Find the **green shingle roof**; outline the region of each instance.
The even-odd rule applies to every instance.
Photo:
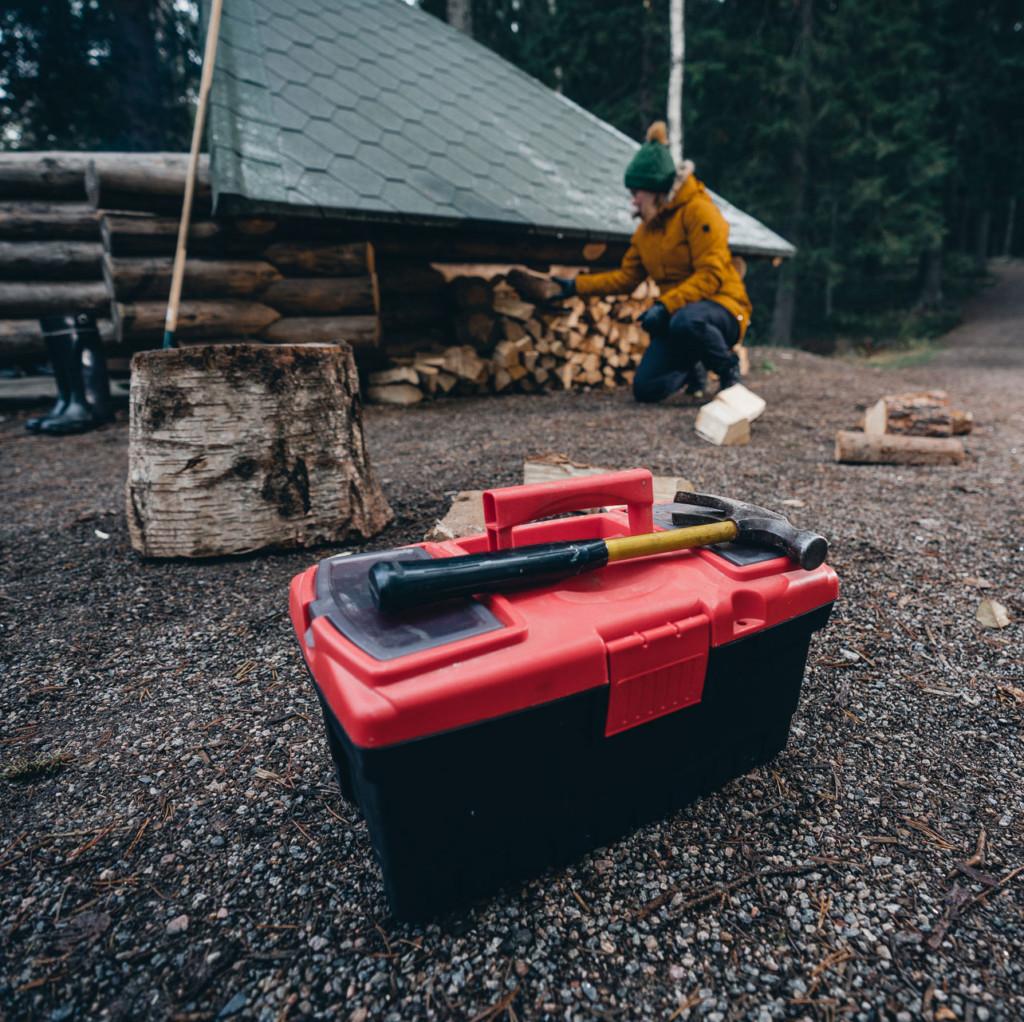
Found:
[[[450,26],[400,0],[226,0],[209,114],[209,142],[216,209],[225,213],[292,212],[372,220],[491,224],[546,233],[610,239],[626,238],[633,230],[621,174],[638,144]],[[730,223],[734,251],[790,256],[795,249],[763,224],[715,196]]]

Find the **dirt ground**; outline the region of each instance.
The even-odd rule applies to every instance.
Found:
[[[635,406],[626,393],[449,400],[404,410],[366,409],[369,449],[397,519],[368,549],[420,539],[457,490],[517,483],[524,456],[554,449],[596,464],[686,475],[700,487],[772,506],[829,535],[843,591],[829,627],[816,637],[788,749],[771,765],[627,839],[426,927],[390,919],[364,824],[336,789],[317,708],[286,618],[287,583],[324,551],[195,564],[144,563],[130,551],[122,506],[127,434],[125,423],[63,441],[24,433],[24,412],[6,412],[0,426],[3,503],[0,605],[0,771],[28,760],[49,760],[44,775],[0,776],[0,1018],[351,1019],[846,1019],[1013,1020],[1024,1013],[1024,721],[1022,518],[1024,442],[1024,265],[997,266],[997,279],[931,361],[897,370],[758,348],[750,385],[769,401],[749,448],[713,449],[694,437],[692,405]],[[966,464],[953,468],[855,467],[832,462],[832,435],[882,392],[942,386],[977,417]],[[1003,602],[1013,621],[1003,630],[984,630],[974,617],[983,596]]]

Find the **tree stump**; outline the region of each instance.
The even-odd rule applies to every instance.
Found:
[[[132,364],[129,464],[126,501],[132,547],[146,557],[202,557],[244,553],[267,548],[295,548],[376,535],[391,519],[391,512],[368,460],[363,437],[358,379],[351,351],[347,345],[290,345],[226,344],[151,351],[135,354]]]

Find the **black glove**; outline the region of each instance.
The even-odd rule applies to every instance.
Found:
[[[671,317],[666,307],[661,302],[656,302],[639,317],[639,324],[651,335],[663,332],[667,329]]]
[[[560,298],[567,298],[576,294],[576,284],[574,278],[568,278],[553,276],[550,279],[561,288],[561,292],[555,297]]]

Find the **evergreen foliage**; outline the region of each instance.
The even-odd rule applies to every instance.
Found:
[[[959,289],[973,289],[987,256],[1024,250],[1024,149],[1024,10],[1016,0],[686,0],[685,152],[708,184],[797,244],[799,257],[781,270],[757,263],[747,279],[757,308],[751,336],[760,340],[891,335],[944,321],[941,296],[955,300]],[[0,11],[0,145],[19,148],[187,149],[197,60],[194,0],[9,0]],[[651,121],[665,116],[669,53],[667,0],[472,0],[476,39],[638,140]],[[425,10],[444,18],[446,0],[419,0]]]

